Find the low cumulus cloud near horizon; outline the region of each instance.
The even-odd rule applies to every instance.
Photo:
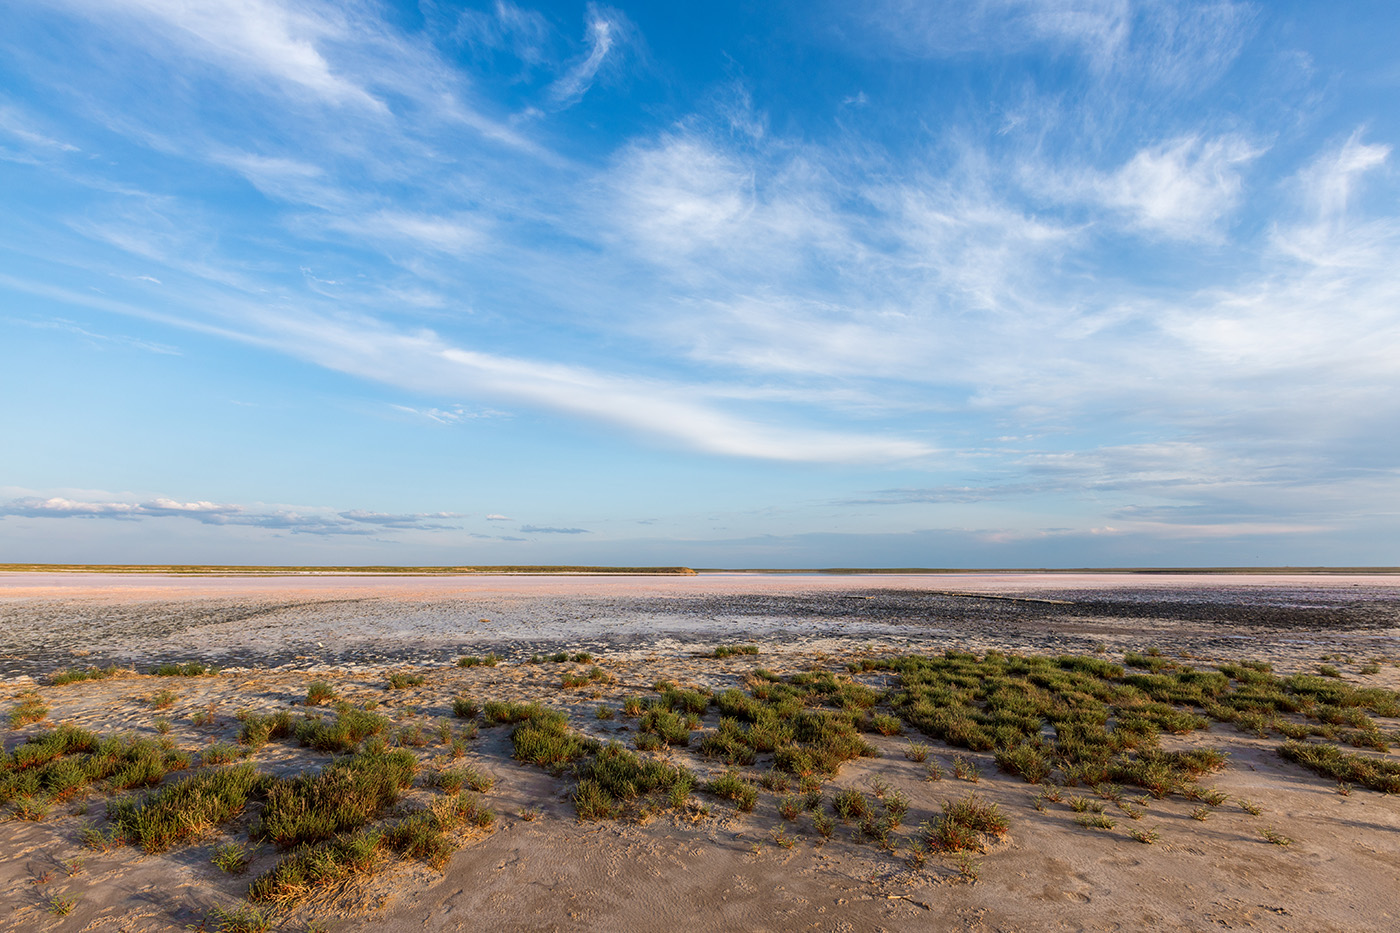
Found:
[[[462,526],[444,521],[463,517],[453,513],[386,514],[361,510],[336,511],[325,509],[272,508],[216,503],[206,501],[184,502],[162,497],[133,501],[109,500],[81,500],[60,496],[47,497],[25,496],[0,503],[0,520],[9,517],[53,519],[101,519],[132,522],[150,519],[183,518],[207,525],[240,525],[302,534],[370,536],[393,530],[450,531],[460,530]]]

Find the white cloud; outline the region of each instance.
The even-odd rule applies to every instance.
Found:
[[[1193,0],[1136,3],[1131,0],[964,0],[958,3],[935,0],[878,0],[861,5],[831,4],[842,17],[853,19],[877,41],[856,41],[869,54],[938,57],[976,53],[1001,58],[1039,45],[1067,49],[1082,58],[1103,81],[1115,81],[1127,76],[1159,86],[1204,87],[1217,79],[1237,56],[1251,32],[1254,9],[1250,4]]]
[[[391,408],[441,424],[457,424],[482,419],[505,417],[507,413],[488,409],[470,409],[464,406],[419,408],[395,404]]]
[[[582,98],[589,90],[617,44],[622,41],[631,28],[628,20],[621,12],[590,3],[587,10],[586,44],[588,48],[587,53],[564,74],[552,84],[549,90],[552,97],[562,106],[570,106]]]
[[[20,140],[34,147],[65,152],[77,152],[81,151],[77,146],[51,137],[35,129],[31,119],[12,106],[0,106],[0,131]]]
[[[257,75],[300,88],[328,102],[383,109],[382,103],[344,74],[336,73],[319,46],[347,37],[350,25],[334,6],[311,4],[294,7],[270,0],[242,0],[236,4],[219,0],[69,0],[78,7],[131,14],[164,27],[164,32],[194,53],[241,72]]]
[[[1386,242],[1397,232],[1394,220],[1358,227],[1351,213],[1354,195],[1364,176],[1385,165],[1392,147],[1382,144],[1369,144],[1361,142],[1362,130],[1357,130],[1340,147],[1317,158],[1296,176],[1295,187],[1305,212],[1305,219],[1299,224],[1279,228],[1274,243],[1290,255],[1316,266],[1368,266],[1385,259]]]
[[[64,331],[87,339],[100,345],[110,345],[123,346],[163,355],[181,355],[181,351],[172,346],[123,335],[110,335],[97,332],[64,319],[55,318],[46,320],[17,320],[16,322],[32,328]],[[147,276],[137,276],[133,278],[160,284],[158,280]]]
[[[1140,150],[1115,173],[1088,181],[1092,191],[1105,205],[1124,212],[1133,226],[1179,239],[1217,239],[1220,224],[1239,204],[1242,185],[1240,171],[1262,152],[1236,136],[1206,140],[1192,136],[1175,139],[1154,147]]]
[[[381,250],[384,246],[407,245],[458,256],[468,255],[479,248],[485,240],[483,219],[467,214],[446,216],[404,211],[382,210],[367,215],[331,214],[305,218],[306,224],[353,235],[364,242],[381,244]]]
[[[24,496],[0,503],[0,518],[85,519],[103,519],[125,521],[178,518],[190,519],[204,525],[241,526],[288,531],[299,534],[363,536],[392,531],[459,531],[461,526],[443,523],[461,516],[447,512],[396,514],[359,510],[339,511],[286,507],[249,506],[202,501],[184,502],[167,497],[156,497],[142,500],[106,498],[77,499],[64,496]]]
[[[540,65],[547,59],[548,45],[553,31],[546,18],[537,11],[524,9],[506,0],[497,0],[491,12],[468,9],[462,10],[452,32],[454,38],[471,46],[490,50],[507,49],[526,65]]]
[[[755,206],[754,171],[727,154],[694,137],[676,136],[664,139],[657,146],[637,147],[629,152],[613,175],[613,188],[621,198],[613,211],[636,247],[644,250],[658,261],[668,263],[706,247],[731,242],[740,224],[748,220]]]
[[[0,516],[48,517],[57,518],[75,517],[137,519],[150,516],[182,516],[208,522],[219,522],[240,514],[243,510],[238,506],[217,504],[207,501],[183,502],[161,497],[142,502],[104,501],[83,501],[57,496],[48,498],[30,497],[13,499],[0,505]]]
[[[347,198],[322,167],[300,159],[275,156],[265,156],[249,152],[215,150],[210,157],[216,163],[225,165],[236,171],[267,196],[295,203],[312,205],[328,210],[340,210],[347,206]]]

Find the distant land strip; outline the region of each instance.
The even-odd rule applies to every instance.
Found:
[[[889,568],[712,568],[542,565],[420,566],[365,565],[353,566],[206,565],[0,563],[0,572],[151,573],[191,575],[276,575],[319,574],[398,575],[479,575],[502,574],[565,575],[691,575],[707,573],[867,575],[890,574],[1070,574],[1085,573],[1108,574],[1254,574],[1353,574],[1400,575],[1400,567],[1277,566],[1273,567],[1093,567],[1071,568],[925,568],[911,567]]]
[[[69,572],[181,574],[196,575],[238,575],[354,574],[373,575],[402,575],[569,574],[678,575],[694,575],[697,571],[684,567],[642,567],[527,565],[515,566],[401,566],[378,565],[350,566],[205,565],[153,565],[63,564],[15,564],[0,564],[0,572]]]
[[[1260,575],[1285,574],[1400,574],[1400,567],[1273,566],[1269,567],[1113,567],[1035,568],[830,568],[789,569],[777,568],[695,568],[694,573],[817,574],[842,575],[889,574],[916,574],[920,575],[953,574],[1135,574],[1256,574]]]

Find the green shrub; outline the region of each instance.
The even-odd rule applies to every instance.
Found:
[[[138,802],[131,799],[108,801],[108,816],[123,837],[150,853],[161,852],[232,819],[241,813],[251,797],[269,787],[271,779],[246,764],[236,767],[195,774],[176,782]]]
[[[1027,783],[1039,784],[1045,781],[1051,774],[1053,769],[1042,748],[1030,742],[1024,742],[1012,748],[998,750],[995,754],[995,761],[1003,771],[1021,776]]]
[[[403,749],[387,753],[365,752],[330,763],[319,773],[276,782],[268,786],[263,811],[250,830],[250,837],[268,840],[283,848],[324,841],[344,832],[358,830],[399,799],[402,793],[411,783],[417,762],[413,754]]]
[[[339,708],[335,721],[330,722],[309,716],[296,723],[293,730],[298,741],[319,751],[344,753],[353,751],[367,738],[383,734],[390,726],[389,720],[383,716],[343,704]]]
[[[238,843],[231,842],[216,847],[211,858],[211,862],[222,871],[232,874],[239,874],[247,870],[249,859],[246,847]]]
[[[643,715],[638,726],[639,732],[654,734],[667,744],[685,746],[689,744],[691,732],[699,726],[694,714],[679,714],[660,707],[650,709]]]
[[[10,724],[12,728],[18,728],[31,723],[41,721],[48,715],[49,710],[37,694],[29,694],[21,697],[20,701],[9,713]]]
[[[961,800],[943,802],[942,816],[928,832],[928,845],[932,848],[943,851],[957,851],[969,849],[983,850],[982,836],[987,835],[1000,837],[1008,831],[1009,825],[996,804],[984,802],[972,794]]]
[[[227,743],[213,743],[203,749],[200,756],[201,765],[208,766],[225,764],[235,760],[242,756],[242,751],[235,746]]]
[[[126,669],[120,668],[113,664],[106,668],[99,668],[92,666],[82,669],[67,669],[54,672],[49,678],[49,684],[57,686],[77,682],[107,679],[126,672]]]
[[[505,701],[487,701],[483,708],[483,718],[486,725],[511,724],[522,722],[534,718],[548,715],[552,711],[538,703],[525,703]]]
[[[294,730],[291,714],[286,709],[270,715],[248,714],[242,717],[242,724],[239,737],[239,742],[251,748],[260,748],[269,741],[290,737]]]
[[[832,798],[832,808],[836,815],[844,820],[859,819],[868,815],[872,812],[869,802],[863,793],[853,788],[842,789]]]
[[[1342,752],[1337,746],[1289,741],[1278,748],[1280,756],[1302,765],[1319,774],[1341,782],[1356,784],[1386,793],[1400,793],[1400,762]]]
[[[564,673],[562,680],[562,686],[567,689],[571,689],[595,683],[606,683],[611,681],[613,677],[600,667],[595,666],[586,672],[576,673]]]
[[[256,902],[269,902],[285,909],[313,896],[317,891],[337,883],[350,876],[369,872],[382,858],[379,851],[383,836],[376,832],[358,832],[313,845],[301,845],[280,860],[276,866],[253,882],[248,893],[249,899]]]
[[[758,645],[746,644],[744,645],[722,645],[717,647],[711,652],[703,656],[714,659],[724,659],[734,656],[757,655],[759,651]]]
[[[621,806],[611,795],[607,793],[596,780],[581,780],[576,787],[571,798],[580,820],[599,820],[616,818],[621,813]]]
[[[178,676],[185,677],[198,676],[217,673],[217,669],[206,665],[201,662],[186,662],[182,663],[170,662],[165,662],[150,670],[150,674],[156,676]]]
[[[536,706],[527,717],[516,726],[511,735],[515,757],[519,760],[546,767],[562,765],[582,758],[587,751],[585,740],[567,727],[568,717],[563,713]]]
[[[695,779],[687,769],[652,759],[641,758],[615,742],[601,747],[580,769],[580,782],[573,798],[580,819],[595,819],[612,818],[622,811],[624,804],[637,798],[664,795],[672,807],[681,805],[695,785]]]
[[[738,809],[747,812],[753,809],[757,801],[757,788],[739,776],[736,772],[730,771],[713,780],[706,786],[706,790],[720,798],[734,801]]]

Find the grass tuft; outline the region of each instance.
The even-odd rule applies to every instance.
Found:
[[[735,656],[754,655],[759,654],[759,646],[751,644],[742,645],[724,645],[718,646],[712,651],[701,656],[713,659],[723,659]]]
[[[1009,828],[1008,822],[995,803],[989,803],[979,799],[974,793],[965,798],[955,801],[945,801],[942,807],[942,816],[934,826],[927,831],[927,843],[933,849],[942,851],[985,850],[984,836],[1000,837],[1006,834]]]
[[[1335,781],[1358,785],[1386,793],[1400,793],[1400,762],[1344,752],[1334,745],[1305,743],[1290,740],[1277,749],[1280,755]]]
[[[49,678],[49,683],[55,686],[78,682],[107,679],[125,673],[129,673],[128,669],[120,668],[113,664],[106,668],[100,668],[92,666],[81,669],[67,669],[54,672]]]

